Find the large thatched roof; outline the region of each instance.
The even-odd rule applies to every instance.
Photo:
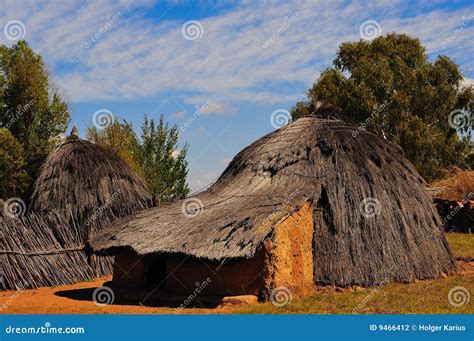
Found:
[[[70,212],[76,223],[84,227],[84,224],[89,225],[91,221],[104,216],[112,218],[125,216],[131,213],[151,206],[151,197],[147,190],[146,185],[120,158],[98,146],[87,141],[79,139],[73,131],[67,141],[50,154],[42,166],[37,179],[35,183],[30,205],[32,211],[44,214],[57,209],[61,209]]]
[[[125,247],[131,248],[141,255],[156,253],[179,253],[215,260],[242,257],[252,257],[264,239],[271,235],[274,226],[309,200],[314,205],[314,257],[315,281],[319,283],[371,285],[389,280],[402,281],[435,277],[440,273],[454,268],[454,262],[448,245],[444,237],[439,217],[431,203],[431,198],[423,187],[424,181],[405,157],[399,147],[365,131],[353,132],[358,128],[339,120],[304,117],[264,137],[242,150],[232,161],[216,183],[207,190],[192,197],[163,208],[155,208],[140,212],[115,222],[90,243],[95,252],[110,251]],[[199,207],[201,202],[203,209],[192,213],[182,209],[188,206]],[[380,213],[372,215],[370,209],[372,203]],[[364,214],[363,208],[369,208],[369,214]]]

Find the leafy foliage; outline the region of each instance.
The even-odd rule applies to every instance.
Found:
[[[100,130],[93,126],[87,128],[87,138],[88,140],[117,155],[129,165],[131,169],[132,169],[141,176],[144,176],[143,171],[136,161],[138,148],[138,141],[135,133],[132,124],[125,121],[122,123],[115,121],[112,125]]]
[[[20,195],[26,188],[30,179],[24,169],[25,163],[23,156],[24,152],[23,147],[15,138],[7,128],[0,128],[0,198],[7,198]]]
[[[292,110],[293,119],[314,113],[314,102],[320,101],[332,103],[342,108],[341,118],[354,123],[362,123],[365,128],[400,145],[403,149],[406,155],[424,177],[429,180],[443,176],[447,168],[454,166],[461,166],[465,168],[472,166],[472,156],[468,145],[472,128],[466,125],[458,130],[451,128],[448,119],[449,113],[457,109],[473,112],[474,106],[474,95],[472,87],[462,87],[463,77],[457,65],[445,56],[440,56],[433,62],[429,61],[424,48],[417,39],[403,34],[389,34],[370,41],[347,42],[340,45],[337,55],[333,62],[334,67],[324,71],[308,93],[308,102],[298,102]]]
[[[186,179],[188,171],[186,156],[188,148],[187,144],[182,148],[178,150],[178,141],[179,133],[177,125],[170,127],[161,115],[157,126],[152,118],[150,121],[146,115],[144,121],[141,127],[141,142],[138,146],[138,161],[143,171],[145,179],[148,184],[150,193],[152,194],[157,205],[168,202],[175,198],[181,198],[186,196],[190,190],[187,184]]]
[[[188,171],[186,157],[188,148],[186,144],[182,149],[178,148],[179,132],[177,126],[170,126],[164,122],[162,115],[157,125],[153,119],[150,119],[145,115],[141,130],[140,140],[136,135],[131,124],[125,121],[121,123],[117,121],[112,125],[102,130],[92,127],[88,128],[87,136],[89,140],[118,155],[147,182],[149,192],[153,195],[154,200],[157,205],[167,203],[175,198],[181,198],[190,192],[186,180]]]
[[[22,147],[24,151],[24,155],[26,171],[30,174],[30,182],[34,177],[40,164],[48,153],[59,141],[58,136],[65,131],[69,117],[67,104],[62,100],[58,91],[53,88],[41,57],[32,50],[25,41],[20,41],[10,48],[4,45],[0,45],[0,127],[7,128]],[[16,188],[23,188],[22,184],[17,184]]]

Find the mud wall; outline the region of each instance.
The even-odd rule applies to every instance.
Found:
[[[308,203],[276,226],[274,232],[264,241],[263,245],[251,259],[226,260],[222,262],[199,259],[183,255],[176,255],[160,256],[166,258],[166,280],[165,289],[171,293],[184,294],[193,293],[198,287],[200,295],[214,296],[255,295],[264,298],[269,296],[271,289],[283,286],[297,293],[313,287],[313,255],[312,248],[313,228],[312,205]],[[114,284],[122,287],[139,288],[144,286],[144,279],[148,257],[143,263],[135,253],[129,250],[124,250],[116,253],[113,280]]]
[[[265,279],[265,287],[267,291],[279,287],[286,287],[295,291],[305,291],[313,287],[313,211],[312,204],[308,202],[298,211],[294,213],[276,227],[272,237],[264,242],[266,253],[265,265],[267,269],[267,276]]]

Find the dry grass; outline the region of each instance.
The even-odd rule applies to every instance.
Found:
[[[392,283],[382,287],[367,288],[362,291],[347,290],[342,293],[335,292],[332,288],[322,289],[310,296],[293,299],[289,304],[283,307],[278,307],[268,303],[255,305],[233,311],[234,313],[245,314],[349,314],[355,313],[360,314],[474,314],[474,303],[471,296],[471,302],[466,305],[456,307],[450,304],[447,298],[449,292],[453,287],[460,286],[466,288],[474,297],[474,270],[469,273],[465,272],[461,275],[450,276],[446,279],[420,281],[410,284]],[[446,237],[455,257],[465,259],[474,259],[474,235],[458,233],[447,233]]]
[[[437,197],[442,198],[447,200],[458,201],[464,199],[470,195],[471,199],[474,199],[473,194],[474,196],[474,171],[463,170],[459,169],[454,169],[451,176],[445,179],[436,182],[431,185],[434,187],[440,187],[440,190],[436,193]]]
[[[446,238],[451,248],[454,255],[457,259],[474,260],[474,234],[452,233],[446,233]]]
[[[457,275],[446,279],[423,281],[411,284],[392,284],[379,288],[370,288],[359,292],[355,291],[349,291],[341,293],[333,292],[334,293],[317,292],[310,296],[294,299],[286,306],[278,307],[270,303],[256,305],[234,311],[234,313],[245,314],[362,314],[474,314],[473,301],[457,308],[448,302],[448,293],[453,287],[460,286],[467,288],[469,292],[474,293],[474,277],[464,277]]]

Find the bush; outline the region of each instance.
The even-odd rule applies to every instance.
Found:
[[[24,169],[25,163],[23,156],[25,154],[22,146],[10,132],[7,128],[0,128],[0,198],[5,198],[7,199],[14,196],[18,196],[28,187],[29,177]]]
[[[455,168],[447,178],[433,183],[432,186],[441,188],[436,193],[437,197],[447,200],[456,201],[461,201],[467,199],[474,200],[474,171]]]

